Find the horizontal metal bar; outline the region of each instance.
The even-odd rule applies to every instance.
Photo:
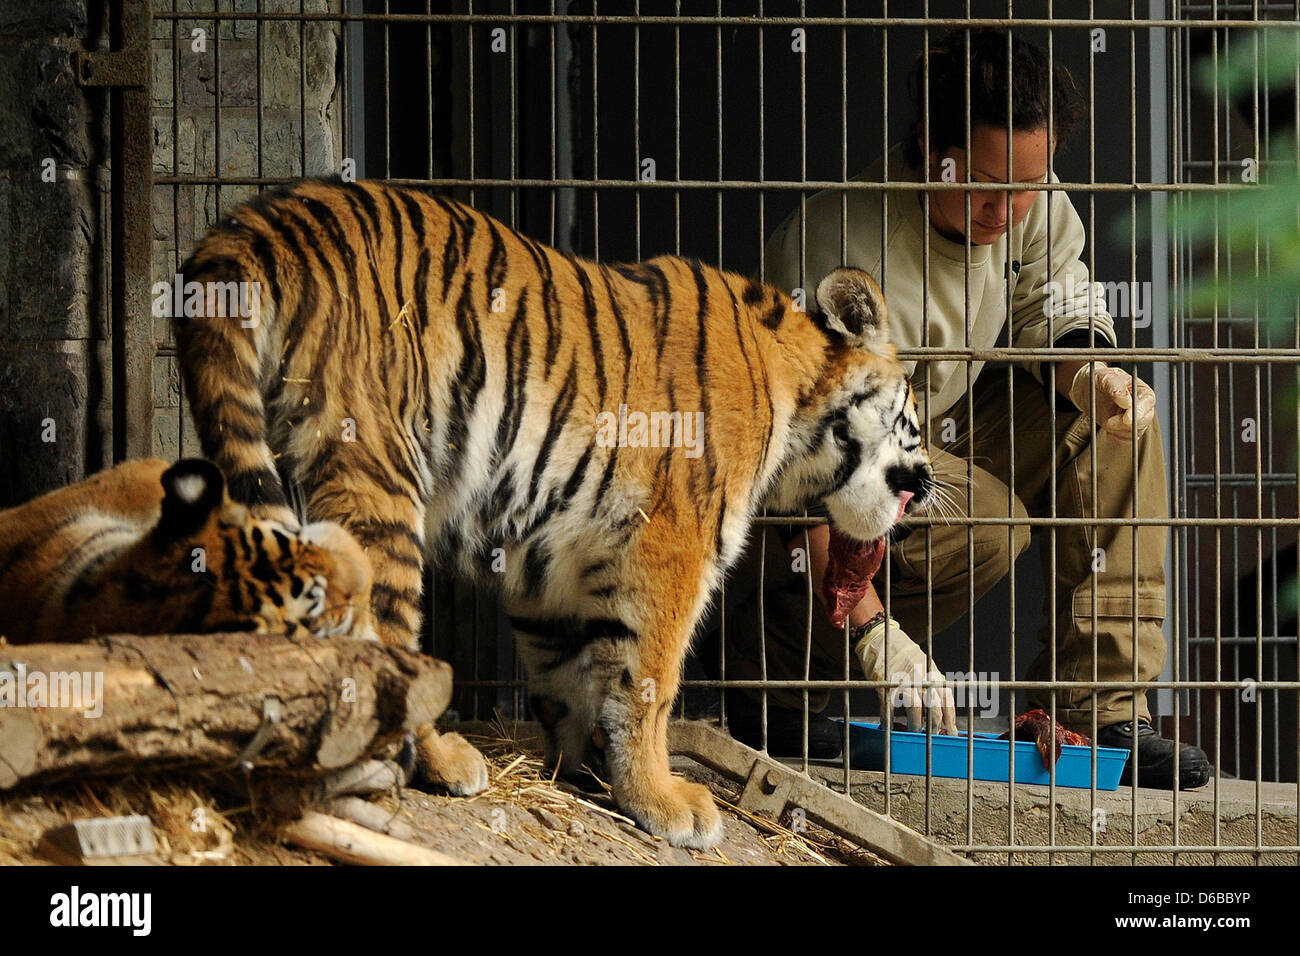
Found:
[[[943,844],[953,852],[978,852],[1083,853],[1149,854],[1154,853],[1170,854],[1175,853],[1281,853],[1294,854],[1300,851],[1300,845],[1279,846],[1182,844],[1107,845],[1073,845],[969,844]]]
[[[691,16],[531,14],[426,14],[318,12],[159,11],[154,13],[155,20],[266,21],[288,21],[365,22],[419,24],[451,23],[495,25],[504,24],[627,26],[667,26],[848,28],[969,27],[1088,29],[1099,28],[1137,29],[1162,28],[1176,29],[1217,28],[1255,30],[1271,27],[1296,29],[1300,22],[1264,20],[1258,21],[1100,18],[1096,19],[1048,18],[873,17]]]
[[[1051,348],[971,348],[932,347],[898,349],[900,359],[935,360],[966,360],[988,362],[1009,362],[1029,360],[1054,361],[1120,360],[1142,362],[1251,364],[1287,364],[1300,362],[1300,349],[1290,348],[1264,349],[1245,347],[1241,349],[1205,348]]]
[[[906,360],[929,360],[1016,361],[1031,359],[1040,361],[1101,360],[1160,363],[1237,364],[1267,364],[1287,365],[1300,362],[1300,349],[1279,349],[1263,350],[1244,346],[1240,349],[1156,349],[1099,347],[1095,349],[1013,348],[984,349],[916,348],[898,350],[899,358]],[[1265,484],[1270,480],[1294,484],[1298,477],[1293,473],[1271,473],[1265,473]],[[177,353],[175,344],[159,344],[155,353],[160,356],[173,356]],[[1256,476],[1248,473],[1234,473],[1235,477],[1247,479],[1253,486]],[[1228,476],[1225,472],[1224,484]]]
[[[1226,193],[1273,188],[1265,184],[1168,182],[1059,182],[1053,183],[917,182],[901,180],[878,182],[834,180],[766,180],[729,179],[709,180],[662,179],[646,181],[635,179],[545,179],[521,177],[483,177],[404,178],[394,176],[384,181],[394,185],[417,187],[486,187],[556,189],[565,188],[663,190],[751,190],[758,189],[812,192],[830,190],[876,192],[954,191],[985,192],[1021,192],[1176,193]],[[277,186],[299,182],[301,177],[173,175],[156,175],[155,185],[226,186]]]
[[[915,528],[927,527],[974,527],[978,526],[1059,528],[1067,527],[1206,527],[1251,528],[1300,528],[1300,518],[1292,516],[1269,518],[1199,517],[1144,518],[1119,517],[1115,518],[1033,517],[973,517],[929,518],[922,516],[909,516],[901,524]],[[814,527],[828,522],[825,518],[796,516],[788,517],[755,517],[754,522],[769,525],[790,525],[802,527]]]
[[[1228,636],[1224,635],[1217,638],[1213,636],[1192,636],[1187,639],[1189,644],[1195,644],[1213,646],[1220,644],[1224,646],[1235,645],[1239,646],[1278,645],[1288,646],[1300,643],[1300,637],[1293,635],[1256,635]]]
[[[1199,681],[1173,679],[1161,681],[1096,681],[1000,680],[995,683],[999,689],[1025,690],[1136,689],[1206,690],[1239,691],[1244,687],[1243,680]],[[699,679],[682,681],[683,687],[722,689],[726,688],[759,690],[766,689],[850,690],[901,686],[901,681],[772,679],[722,680]],[[1249,685],[1256,690],[1300,691],[1300,681],[1276,681],[1256,680],[1252,678]],[[946,681],[942,683],[920,682],[908,683],[909,688],[920,689],[942,686],[989,686],[990,681]]]
[[[1258,482],[1266,489],[1276,486],[1281,487],[1295,487],[1299,479],[1296,473],[1285,473],[1270,472],[1259,475],[1244,473],[1226,473],[1216,476],[1211,473],[1191,473],[1184,476],[1185,484],[1189,487],[1214,487],[1216,483],[1220,486],[1248,486],[1253,489]]]
[[[1243,689],[1243,679],[1214,681],[1180,681],[1176,680],[1140,682],[1130,681],[1068,681],[998,680],[995,686],[1006,689],[1068,690],[1085,689],[1169,689],[1239,691]],[[870,690],[882,687],[901,687],[900,681],[789,679],[738,679],[730,680],[710,679],[684,680],[681,686],[697,689],[717,689]],[[457,679],[457,688],[474,687],[507,689],[528,687],[527,681],[519,679]],[[937,686],[979,688],[988,686],[994,682],[974,680],[945,680],[943,684],[924,682],[910,683],[909,687],[919,689]],[[1249,685],[1256,690],[1300,691],[1300,682],[1251,680]]]

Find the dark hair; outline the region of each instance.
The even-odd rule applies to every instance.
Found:
[[[960,27],[944,35],[929,51],[929,148],[934,154],[965,145],[965,106],[969,92],[972,129],[979,124],[1006,129],[1008,118],[1008,32],[1000,29],[984,28],[970,30],[970,85],[966,81],[966,30]],[[1067,68],[1049,63],[1046,53],[1030,41],[1011,36],[1011,129],[1023,131],[1047,127],[1049,112],[1049,78],[1054,141],[1059,144],[1080,123],[1086,104]],[[921,55],[914,66],[911,85],[916,109],[915,120],[904,142],[905,156],[910,164],[919,169],[925,158],[916,132],[924,128],[925,58]]]

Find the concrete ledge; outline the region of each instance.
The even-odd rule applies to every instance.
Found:
[[[1055,840],[1048,840],[1053,825],[1047,786],[1015,785],[1013,807],[1007,784],[976,780],[972,782],[968,814],[966,779],[932,778],[928,804],[925,777],[893,774],[891,778],[890,816],[940,843],[954,847],[962,845],[1088,846],[1094,843],[1093,820],[1097,820],[1096,844],[1103,847],[1138,846],[1138,852],[1064,852],[1022,851],[973,852],[970,857],[979,863],[1139,865],[1173,864],[1186,865],[1298,865],[1300,855],[1295,853],[1212,852],[1207,850],[1171,851],[1171,846],[1297,846],[1297,785],[1263,782],[1257,794],[1255,781],[1220,780],[1216,796],[1213,782],[1203,790],[1177,793],[1177,835],[1173,792],[1123,786],[1112,792],[1097,791],[1094,804],[1091,791],[1057,787],[1055,793]],[[884,773],[873,771],[851,771],[849,792],[854,800],[877,812],[885,813]],[[810,776],[837,792],[845,793],[843,766],[811,765]]]

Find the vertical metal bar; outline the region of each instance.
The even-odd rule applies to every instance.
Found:
[[[508,47],[509,69],[508,89],[509,101],[509,139],[508,174],[511,185],[508,192],[509,223],[512,229],[519,229],[519,188],[515,183],[519,175],[517,146],[519,137],[517,76],[518,72],[518,32],[516,19],[516,0],[510,0],[509,7],[510,18]],[[524,672],[517,642],[505,642],[500,639],[501,620],[505,615],[500,600],[492,600],[498,609],[495,670],[499,673],[506,673],[517,680]],[[520,687],[516,685],[511,689],[509,697],[512,716],[518,718],[523,712]],[[508,669],[502,667],[502,658],[509,652],[509,664]]]
[[[1166,35],[1164,29],[1150,29],[1148,33],[1148,67],[1151,128],[1149,145],[1150,177],[1153,182],[1167,182],[1168,148],[1166,112],[1169,108],[1168,90],[1177,91],[1177,83],[1167,84],[1167,55]],[[1151,294],[1148,303],[1153,348],[1170,347],[1170,330],[1166,321],[1168,296],[1168,210],[1166,193],[1153,193],[1151,208]],[[1178,432],[1172,389],[1172,370],[1168,364],[1155,365],[1152,384],[1157,397],[1156,418],[1165,425],[1161,432],[1166,461],[1173,474],[1172,486],[1167,475],[1168,499],[1176,510],[1179,461],[1171,446]],[[1182,568],[1176,532],[1168,535],[1171,571],[1166,588],[1168,613],[1163,633],[1173,649],[1171,665],[1167,665],[1159,678],[1176,680],[1181,676],[1180,659],[1181,634],[1178,625],[1178,584]],[[1157,694],[1157,712],[1173,714],[1175,747],[1180,746],[1181,718],[1178,691],[1160,690]],[[1172,844],[1179,845],[1179,790],[1172,791]],[[1154,20],[1163,14],[1163,0],[1149,0],[1148,14]],[[1180,861],[1176,850],[1171,859],[1175,865]]]
[[[1214,643],[1214,681],[1222,680],[1222,658],[1221,591],[1222,573],[1221,550],[1222,543],[1221,526],[1214,527],[1214,588],[1213,611]],[[1222,718],[1222,694],[1217,688],[1214,692],[1214,758],[1215,774],[1213,788],[1213,842],[1217,847],[1221,842],[1221,808],[1220,801]],[[1222,518],[1220,448],[1222,432],[1219,410],[1219,367],[1212,367],[1214,447],[1213,451],[1214,517]],[[1212,75],[1214,82],[1212,90],[1212,184],[1219,185],[1220,166],[1218,72],[1218,28],[1211,33]],[[1212,241],[1213,275],[1219,274],[1219,201],[1217,192],[1213,198],[1214,226]],[[1213,348],[1219,346],[1219,297],[1216,289],[1213,299],[1211,340]],[[1212,18],[1218,20],[1217,0],[1212,9]],[[1219,864],[1220,854],[1216,853],[1211,856],[1215,865]]]
[[[217,184],[211,187],[214,201],[214,219],[219,221],[221,217],[221,202],[222,188],[219,181],[222,179],[221,146],[222,91],[221,86],[221,20],[213,20],[214,93],[213,98],[214,124],[214,155],[212,175],[218,180]]]
[[[347,107],[344,111],[344,140],[346,156],[354,161],[357,179],[365,178],[367,171],[365,141],[366,126],[365,53],[364,45],[365,25],[363,21],[352,20],[346,24],[343,48],[343,73],[347,81]],[[347,8],[353,13],[360,0],[347,0]],[[430,613],[433,621],[431,606]]]
[[[477,135],[475,116],[475,96],[477,81],[475,65],[476,34],[474,21],[466,21],[466,31],[468,107],[468,125],[466,135],[468,159],[468,177],[472,183],[476,178],[475,150]],[[473,713],[475,718],[479,717],[480,700],[478,683],[481,679],[481,638],[478,620],[478,590],[473,589],[472,663],[475,686],[473,698]],[[468,191],[469,205],[477,205],[477,188],[471,184]],[[467,0],[467,13],[472,16],[474,12],[473,0]],[[387,94],[388,86],[385,82],[385,111],[388,111]],[[385,167],[387,171],[388,157],[385,151]],[[385,65],[388,57],[385,51]]]
[[[1257,695],[1255,706],[1255,840],[1257,849],[1263,845],[1262,787],[1263,699]],[[1256,430],[1254,453],[1256,478],[1255,489],[1255,517],[1263,517],[1262,472],[1261,446],[1263,442],[1264,419],[1261,414],[1261,383],[1260,366],[1253,368]],[[1255,531],[1255,551],[1256,559],[1255,588],[1256,680],[1263,680],[1262,601],[1262,557],[1263,531],[1258,526]],[[1252,112],[1253,156],[1259,164],[1261,156],[1259,104],[1260,100],[1259,31],[1251,31],[1253,57]],[[1259,221],[1256,214],[1253,235],[1254,275],[1261,275]],[[1256,289],[1254,297],[1253,332],[1254,348],[1260,348],[1260,324],[1259,295]],[[1254,21],[1259,21],[1259,1],[1254,0],[1252,13]],[[1254,859],[1257,865],[1263,862],[1263,855],[1257,852]]]
[[[390,23],[386,18],[383,23],[382,46],[383,50],[384,120],[384,178],[392,178],[391,157],[391,119],[392,109],[391,86]],[[390,0],[384,0],[383,11],[385,15],[390,14]],[[302,130],[303,128],[304,142],[304,175],[306,175],[305,152],[305,113]],[[305,111],[305,94],[302,102]],[[306,63],[300,59],[300,63]]]
[[[634,170],[639,171],[643,158],[641,154],[640,127],[640,24],[633,24],[633,150]],[[634,240],[635,258],[639,261],[642,257],[641,189],[636,189],[633,194],[634,208]],[[634,7],[634,14],[639,20],[640,12],[640,0],[636,0]],[[723,175],[719,168],[719,179]]]
[[[1130,533],[1131,604],[1132,664],[1131,672],[1134,683],[1140,679],[1139,664],[1139,624],[1138,575],[1141,496],[1141,483],[1139,476],[1138,444],[1135,419],[1135,434],[1130,446],[1133,481],[1131,511],[1133,523]],[[1130,343],[1134,348],[1138,347],[1135,303],[1137,294],[1137,216],[1136,191],[1129,196],[1130,232],[1129,296],[1128,300]],[[1129,133],[1130,139],[1130,183],[1137,184],[1137,106],[1136,29],[1129,28],[1129,77],[1130,99]],[[1130,20],[1136,21],[1136,0],[1130,0]],[[1135,358],[1131,374],[1136,382],[1141,370]],[[1178,756],[1175,750],[1174,775],[1176,781],[1178,772]],[[1152,714],[1154,726],[1159,727],[1158,714]],[[1135,698],[1147,696],[1145,690],[1134,693]]]
[[[150,0],[113,0],[110,41],[113,50],[135,49],[139,53],[140,86],[113,87],[110,94],[110,139],[113,158],[110,179],[112,195],[116,197],[111,223],[113,434],[113,461],[149,457],[153,453],[154,411],[152,389],[152,365],[156,350],[150,301],[152,194],[153,175],[151,113],[152,81],[152,57],[149,52],[152,19]]]
[[[300,140],[300,175],[308,176],[307,156],[306,107],[306,85],[305,0],[299,0],[299,45],[298,56],[299,78],[300,122],[299,128]],[[388,102],[388,87],[386,82],[385,87],[385,98],[386,110]]]
[[[512,229],[519,229],[518,212],[519,187],[513,184],[518,176],[517,161],[517,143],[519,134],[517,108],[517,77],[518,69],[516,52],[518,39],[517,24],[514,18],[516,13],[516,0],[510,0],[509,9],[510,14],[508,51],[509,73],[508,83],[509,109],[508,175],[511,182],[508,193],[509,223]]]
[[[808,681],[811,671],[813,606],[814,600],[812,578],[812,562],[810,557],[805,560],[805,574],[807,606],[803,678]],[[802,704],[801,725],[802,771],[808,773],[809,745],[808,740],[809,730],[810,695],[806,685],[802,692]],[[721,90],[722,86],[721,27],[717,29],[718,57],[717,67],[719,96],[718,108],[719,122],[717,130],[718,150],[717,154],[719,179],[722,179],[722,157]],[[722,244],[722,195],[720,190],[717,196],[718,234],[718,255],[721,262]],[[809,530],[806,525],[803,530],[804,556],[811,556]],[[799,58],[801,74],[801,94],[805,91],[804,55]],[[806,105],[806,99],[801,95],[801,109]],[[721,15],[721,0],[718,1],[718,11]],[[805,11],[801,0],[801,16]]]
[[[889,141],[889,82],[888,27],[882,30],[882,148],[884,153],[882,169],[882,181],[889,183],[889,151],[883,148]],[[884,815],[891,816],[892,802],[892,768],[892,721],[886,712],[879,717],[880,725],[884,732]],[[881,245],[881,289],[883,295],[888,296],[888,241],[889,193],[886,189],[882,194]],[[892,614],[890,593],[892,589],[892,562],[884,561],[885,579],[884,608],[887,618]],[[888,0],[882,0],[882,15],[888,21]],[[888,647],[885,648],[885,673],[888,674]],[[928,128],[927,124],[924,152],[928,153]],[[923,50],[923,57],[927,57],[926,66],[928,71],[928,54]],[[924,166],[927,158],[923,156],[922,161]]]
[[[598,22],[592,23],[592,149],[593,179],[599,180],[599,108],[598,91],[599,71],[598,48]],[[598,260],[600,257],[600,223],[599,206],[600,190],[595,190],[592,195],[593,213],[593,248],[592,253]],[[597,1],[593,0],[592,5],[593,16],[597,13]]]
[[[799,56],[799,101],[800,182],[807,182],[807,89],[805,56]],[[806,260],[807,244],[807,193],[800,191],[800,271],[801,281],[810,299],[814,294],[809,288]],[[768,707],[765,693],[761,716],[763,744],[766,750]],[[805,570],[809,595],[811,593],[811,560]],[[805,555],[810,553],[806,526],[803,532]],[[806,6],[804,0],[800,0],[800,19],[806,17]],[[811,644],[811,615],[809,615],[808,626],[807,649]],[[807,766],[806,725],[805,721],[804,756],[804,770]],[[806,688],[803,693],[804,711],[806,716],[808,695]],[[805,675],[809,671],[805,663]],[[809,658],[806,652],[805,661]],[[809,308],[815,307],[810,303]]]
[[[426,167],[426,174],[429,179],[434,178],[434,139],[435,135],[434,118],[433,59],[432,32],[432,21],[428,21],[425,25],[426,109],[426,119],[428,134],[428,157]],[[431,0],[425,0],[425,13],[428,17],[432,12],[432,5]]]
[[[1294,167],[1290,172],[1294,179],[1300,180],[1300,61],[1298,61],[1292,75],[1293,104],[1292,115],[1292,154],[1294,158]],[[1295,469],[1296,479],[1295,490],[1297,504],[1300,508],[1300,406],[1295,411],[1295,442],[1296,454]],[[1294,347],[1300,348],[1300,292],[1292,297],[1292,314],[1296,320],[1292,324],[1292,340]],[[1296,832],[1300,836],[1300,772],[1298,772],[1295,786],[1295,820]],[[1293,394],[1300,394],[1300,363],[1294,367]],[[1293,580],[1289,597],[1293,607],[1300,597],[1297,592],[1300,582]],[[1296,641],[1298,669],[1300,669],[1300,619],[1297,623]],[[1300,691],[1295,696],[1295,712],[1298,724],[1300,724]],[[1296,739],[1295,746],[1298,771],[1300,771],[1300,739]],[[1300,21],[1300,7],[1296,7],[1293,16],[1296,21]],[[1300,228],[1300,209],[1296,209],[1296,225]],[[1300,853],[1295,862],[1300,866]]]
[[[847,74],[848,68],[847,45],[847,27],[840,26],[840,78],[841,82],[840,115],[841,183],[848,180],[848,151],[847,138],[848,116],[848,95]],[[850,691],[846,686],[843,694],[842,703],[844,718],[843,751],[844,755],[845,793],[849,793],[849,768],[851,759],[849,739],[849,722],[851,718]],[[841,262],[848,263],[847,246],[848,219],[847,212],[847,191],[840,190]],[[845,681],[852,680],[852,654],[849,623],[846,619],[843,631],[843,673]],[[847,0],[841,0],[840,17],[847,18]],[[882,141],[882,151],[888,150],[888,139]]]
[[[1237,416],[1236,401],[1236,365],[1228,364],[1227,369],[1228,387],[1227,474],[1238,474],[1236,431]],[[1225,329],[1228,349],[1235,347],[1235,335],[1234,250],[1229,244],[1226,259],[1227,286],[1226,291],[1227,321]],[[1233,771],[1238,778],[1242,775],[1242,711],[1240,696],[1233,693],[1230,697],[1232,704],[1233,725],[1232,746],[1234,758]],[[1231,157],[1233,150],[1231,115],[1233,111],[1232,104],[1224,98],[1224,158]],[[1231,549],[1231,577],[1234,582],[1240,579],[1239,534],[1235,528],[1228,531]],[[1231,636],[1240,637],[1240,610],[1238,589],[1233,587],[1228,597],[1232,615]],[[1233,680],[1241,679],[1241,646],[1235,639],[1231,644]],[[1228,235],[1232,234],[1235,219],[1233,199],[1225,196],[1224,208],[1225,230]],[[1231,73],[1234,42],[1228,39],[1224,47],[1224,71]],[[1233,518],[1239,518],[1239,495],[1234,485],[1229,493]],[[1222,444],[1226,435],[1216,432],[1216,441]],[[1223,580],[1220,576],[1217,587],[1223,588]],[[1217,87],[1219,81],[1216,73],[1215,82]]]
[[[680,27],[674,25],[674,85],[674,176],[679,182],[682,177],[681,152],[681,68]],[[675,189],[673,193],[674,211],[674,253],[681,256],[681,191]],[[681,0],[675,0],[675,15],[681,17]],[[764,730],[764,749],[766,749],[766,739]],[[766,705],[766,694],[764,693],[764,709]],[[766,727],[765,719],[762,726]]]
[[[171,119],[172,175],[179,178],[179,67],[178,20],[172,19],[171,24],[170,54],[171,74]],[[182,186],[177,182],[172,187],[172,224],[173,260],[172,276],[179,274],[182,262],[179,207]],[[184,376],[180,376],[181,395],[178,410],[178,449],[183,455],[185,447],[185,408],[187,400],[185,393]],[[175,338],[169,322],[169,338]]]
[[[1096,185],[1096,125],[1095,50],[1089,43],[1088,69],[1089,139],[1089,185]],[[1099,679],[1098,606],[1098,566],[1095,558],[1091,564],[1090,581],[1091,673],[1094,683]],[[1094,519],[1098,517],[1097,504],[1097,446],[1095,436],[1088,443],[1090,474],[1090,498],[1089,509]],[[1089,348],[1096,348],[1096,304],[1094,295],[1087,295],[1088,338]],[[1090,736],[1095,742],[1098,730],[1097,693],[1095,686],[1090,693]],[[1089,190],[1089,214],[1087,235],[1096,236],[1096,193]],[[1096,276],[1096,241],[1089,244],[1088,274],[1093,280]],[[1095,389],[1089,389],[1087,416],[1091,422],[1097,422]],[[1137,819],[1134,806],[1131,810],[1133,844],[1137,845]],[[1136,725],[1137,714],[1135,700],[1132,717],[1134,724],[1132,740],[1135,749],[1137,736]],[[1089,20],[1095,17],[1094,0],[1089,0]],[[1097,527],[1093,526],[1094,543],[1097,539]],[[1138,783],[1134,773],[1134,787]]]
[[[468,177],[472,182],[476,177],[476,146],[477,134],[475,108],[476,75],[475,68],[475,35],[474,24],[472,20],[466,23],[466,30],[468,86],[468,126],[466,138],[467,142]],[[471,206],[477,205],[477,188],[471,184],[468,191],[468,201]],[[474,0],[467,0],[467,13],[472,16],[474,12]],[[476,667],[478,658],[476,651],[475,655]]]
[[[552,29],[553,64],[551,97],[552,105],[552,174],[563,180],[573,180],[573,127],[570,98],[567,94],[567,81],[573,58],[573,50],[568,29],[564,27]],[[572,248],[572,234],[576,217],[576,197],[574,188],[561,189],[555,201],[554,217],[557,221],[558,234],[553,234],[553,239],[560,250],[569,252]],[[556,97],[556,90],[562,76],[565,81],[566,95]],[[564,0],[565,14],[569,12],[569,0]],[[551,0],[553,12],[556,0]]]
[[[1007,376],[1008,422],[1008,515],[1015,515],[1015,407],[1014,366],[1009,365]],[[1016,594],[1014,526],[1008,524],[1009,635],[1009,672],[1014,675],[1016,671],[1015,611]],[[1005,181],[1009,184],[1013,181],[1012,152],[1014,108],[1012,75],[1013,63],[1012,30],[1007,30],[1007,70],[1006,109],[1007,113]],[[1009,260],[1004,267],[1005,323],[1008,345],[1012,344],[1012,305],[1010,291]],[[1015,794],[1014,785],[1009,783],[1009,815],[1013,822],[1009,845],[1015,847],[1014,818]],[[1004,218],[1009,230],[1012,219],[1012,194],[1006,191],[1003,195]],[[1014,781],[1014,742],[1008,746],[1009,758],[1009,781]],[[1013,1],[1007,0],[1007,19],[1013,19]],[[1009,856],[1014,859],[1014,850]],[[1016,716],[1013,708],[1011,717]]]
[[[256,113],[256,152],[257,174],[260,181],[264,176],[263,147],[263,77],[262,73],[263,59],[263,21],[259,18],[255,25],[255,55],[256,87],[255,91]],[[346,140],[347,109],[343,109],[344,143]],[[259,15],[263,12],[263,0],[257,0],[256,11]],[[340,47],[345,58],[346,56],[346,45],[340,37]],[[346,78],[346,58],[344,64],[344,75]],[[261,192],[261,186],[257,191]]]
[[[1056,685],[1056,582],[1055,527],[1048,527],[1048,574],[1044,586],[1048,595],[1049,611],[1049,680]],[[1056,131],[1054,102],[1055,86],[1054,31],[1048,27],[1048,110],[1047,127],[1049,139],[1047,181],[1051,181],[1053,175]],[[1054,461],[1057,447],[1057,431],[1055,363],[1045,363],[1039,366],[1045,378],[1051,378],[1047,384],[1049,416],[1049,447]],[[1056,845],[1056,770],[1054,762],[1049,769],[1049,846]],[[1047,265],[1046,274],[1050,277],[1055,275],[1053,268],[1052,194],[1045,195],[1047,246],[1046,253]],[[1049,497],[1049,515],[1055,519],[1057,504],[1057,475],[1054,465],[1048,485]],[[1095,741],[1091,764],[1090,819],[1095,811],[1096,787]],[[1056,343],[1055,310],[1049,310],[1047,342],[1050,348]],[[1049,715],[1055,727],[1058,718],[1056,690],[1054,685],[1049,700]],[[1049,866],[1056,861],[1055,853],[1048,853]],[[1090,829],[1094,845],[1096,843],[1096,827]],[[1048,15],[1052,19],[1052,4],[1049,0]],[[1011,561],[1017,560],[1013,549]]]
[[[967,362],[964,367],[966,402],[966,433],[968,440],[966,460],[966,515],[974,514],[974,469],[975,445],[971,363]],[[974,735],[975,731],[974,694],[967,692],[967,730],[966,826],[968,843],[974,843]],[[967,92],[963,106],[964,177],[968,184],[971,180],[971,142],[972,128],[970,87],[971,77],[971,53],[970,32],[968,28],[964,34],[964,73]],[[964,318],[963,345],[970,348],[971,312],[970,244],[968,240],[963,247],[963,314]],[[968,676],[974,680],[975,612],[974,574],[967,574],[968,653]],[[967,524],[967,566],[973,569],[975,565],[974,546],[974,526]],[[964,234],[969,238],[971,227],[971,193],[964,192]],[[966,0],[967,19],[971,17],[971,2]]]

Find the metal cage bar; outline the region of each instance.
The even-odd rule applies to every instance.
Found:
[[[1138,790],[1117,801],[1092,786],[1078,806],[1090,820],[1128,813],[1127,825],[1081,831],[1057,807],[1072,796],[1051,771],[1041,833],[1024,814],[1037,799],[1008,782],[991,791],[973,779],[974,738],[969,734],[959,827],[942,833],[934,809],[947,784],[933,775],[935,737],[926,733],[925,772],[916,792],[891,766],[895,734],[887,733],[879,794],[862,799],[980,859],[1172,859],[1173,863],[1296,857],[1300,630],[1282,605],[1294,568],[1300,482],[1300,418],[1281,391],[1300,386],[1300,320],[1280,330],[1230,299],[1243,276],[1266,274],[1278,251],[1259,231],[1245,256],[1220,241],[1236,221],[1229,201],[1300,169],[1274,132],[1293,127],[1292,146],[1300,148],[1300,65],[1288,98],[1260,80],[1260,62],[1300,25],[1297,3],[1150,2],[1090,0],[1087,17],[1060,17],[1052,0],[930,0],[901,17],[883,0],[866,16],[849,16],[849,4],[758,0],[756,15],[683,13],[680,0],[462,0],[437,13],[429,0],[268,0],[195,9],[155,0],[153,43],[171,72],[155,83],[155,222],[168,222],[170,235],[155,241],[154,272],[179,269],[188,247],[223,209],[264,188],[344,168],[457,194],[536,238],[601,259],[638,258],[670,250],[765,278],[764,245],[785,214],[797,214],[806,272],[808,200],[825,189],[837,194],[841,258],[849,259],[852,203],[871,196],[880,202],[880,266],[887,301],[890,238],[918,194],[926,234],[947,194],[961,193],[964,236],[972,233],[974,204],[1001,194],[1008,218],[1021,192],[1046,196],[1048,237],[1060,192],[1085,222],[1089,279],[1108,269],[1127,290],[1113,348],[1099,338],[1099,317],[1088,297],[1087,346],[1023,348],[1014,344],[1012,295],[1005,295],[1006,334],[992,344],[973,341],[972,243],[964,243],[963,335],[937,342],[929,295],[922,299],[918,344],[898,350],[904,362],[963,364],[966,435],[964,514],[907,520],[924,542],[925,635],[915,635],[931,663],[962,660],[967,672],[947,685],[966,694],[959,716],[970,731],[1008,715],[981,717],[976,702],[991,682],[975,676],[996,639],[1005,670],[992,682],[1011,708],[1037,690],[1048,692],[1053,720],[1068,690],[1092,694],[1093,740],[1100,692],[1154,692],[1165,734],[1207,749],[1218,772],[1205,794],[1168,793],[1173,828],[1164,843],[1139,828]],[[917,183],[890,166],[888,147],[912,130],[904,73],[915,56],[922,63],[921,152],[932,153],[928,91],[933,43],[949,30],[1008,29],[1007,69],[1013,66],[1010,36],[1030,36],[1045,49],[1049,69],[1068,60],[1086,94],[1086,129],[1068,154],[1049,152],[1046,182],[1016,182],[1010,150],[999,181],[972,181],[973,113],[968,97],[957,141],[965,158],[953,182],[924,168]],[[1035,479],[1017,468],[1016,402],[1026,393],[1011,364],[1101,361],[1153,378],[1168,450],[1169,516],[1140,516],[1136,493],[1127,514],[1097,514],[1098,446],[1089,441],[1092,514],[1061,515],[1058,482],[1049,479],[1043,514],[1017,515],[1018,494]],[[1169,662],[1158,680],[1140,680],[1136,652],[1130,680],[1098,676],[1098,567],[1091,571],[1092,673],[1066,683],[1058,672],[1059,542],[1073,532],[1132,529],[1129,563],[1138,566],[1138,529],[1168,528]],[[763,515],[755,519],[758,679],[738,679],[727,643],[732,578],[719,595],[721,640],[707,654],[717,676],[688,672],[678,712],[732,721],[728,692],[757,691],[761,747],[768,748],[775,693],[795,693],[801,745],[792,757],[806,773],[826,768],[811,756],[812,694],[824,694],[840,715],[862,714],[883,682],[863,679],[848,638],[817,676],[812,565],[805,570],[806,629],[796,673],[782,673],[768,643],[767,529],[793,527],[806,556],[821,518]],[[482,717],[499,707],[525,717],[523,670],[503,640],[504,616],[476,591],[436,586],[425,600],[428,619],[469,644],[458,664],[458,706]],[[972,569],[981,528],[1004,535],[1014,557],[1018,530],[1038,531],[1048,580],[1010,561],[1006,590],[981,598],[968,572],[953,633],[937,633],[934,537],[951,526]],[[1007,517],[976,516],[976,377],[1000,375],[998,390],[1009,406]],[[1047,680],[1024,677],[1015,636],[1042,623],[1048,634]],[[1238,71],[1245,59],[1255,80],[1246,106],[1194,78]],[[181,404],[155,436],[156,452],[192,450],[194,439]],[[850,752],[847,724],[834,780],[847,792],[874,778]],[[1250,833],[1224,818],[1224,800],[1246,800],[1228,774],[1254,782]],[[1182,225],[1193,202],[1215,204],[1210,239]],[[1206,309],[1192,293],[1206,274],[1225,279],[1225,296]],[[1290,813],[1291,836],[1266,840],[1264,816]],[[997,833],[977,821],[978,802],[1002,800]],[[195,28],[211,32],[210,60],[186,55]],[[153,361],[175,373],[175,345],[160,333]],[[1188,835],[1185,811],[1205,805],[1213,826]],[[928,386],[920,395],[927,442],[938,440]],[[880,596],[888,616],[898,582],[886,561]],[[1054,449],[1066,430],[1049,401],[1048,440]],[[1138,642],[1138,581],[1133,577],[1128,624]],[[1065,257],[1050,237],[1044,253],[1050,275]],[[1005,136],[1013,139],[1016,107],[1008,87]],[[927,239],[920,273],[926,290],[934,269]],[[248,102],[240,99],[241,69],[255,72]],[[1240,442],[1241,419],[1253,420],[1257,441]],[[1242,159],[1253,160],[1256,180],[1241,182]],[[882,155],[879,178],[855,176]],[[1023,604],[1041,594],[1046,618]]]

